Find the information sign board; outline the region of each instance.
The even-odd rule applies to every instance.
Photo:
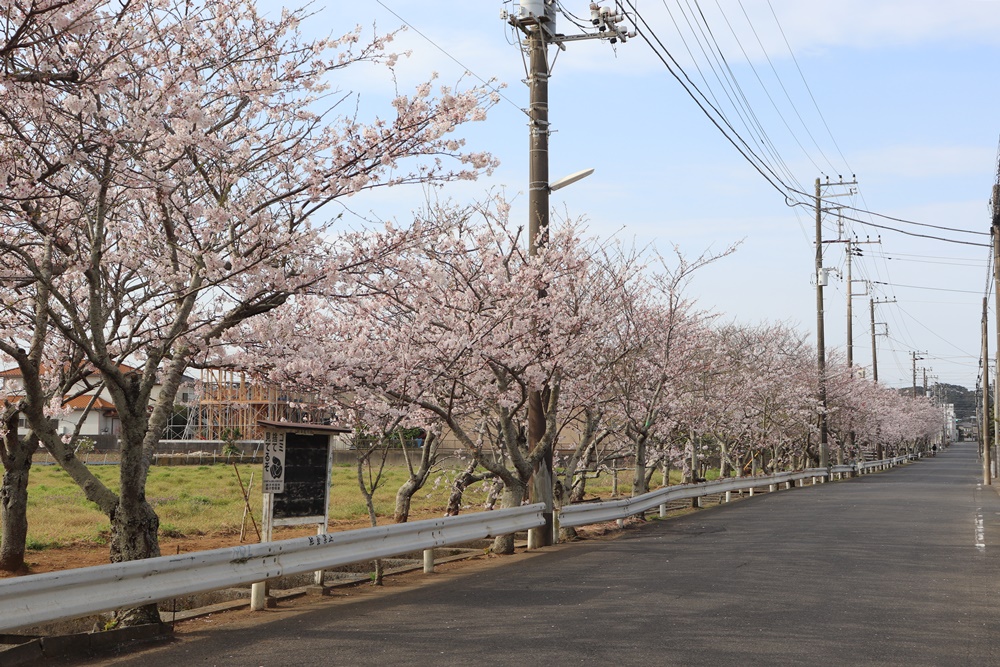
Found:
[[[280,494],[285,491],[285,470],[286,446],[284,433],[268,433],[264,448],[263,473],[263,493]]]

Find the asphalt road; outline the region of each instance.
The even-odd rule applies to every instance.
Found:
[[[763,495],[665,522],[655,521],[616,540],[565,545],[497,565],[441,576],[422,586],[345,605],[325,604],[268,615],[268,622],[236,623],[184,636],[169,645],[109,663],[142,667],[189,665],[542,665],[603,664],[626,665],[843,665],[1000,665],[1000,495],[981,485],[975,443],[961,443],[932,459],[865,478]]]

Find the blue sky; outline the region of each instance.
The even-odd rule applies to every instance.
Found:
[[[699,6],[760,126],[796,182],[809,192],[816,177],[857,174],[861,195],[840,202],[892,216],[939,226],[989,231],[989,193],[996,178],[1000,112],[996,67],[1000,62],[1000,2],[989,0],[845,0],[836,4],[787,0],[631,0],[641,16],[700,88],[724,96],[684,19]],[[812,210],[791,207],[739,154],[690,99],[641,37],[616,46],[596,41],[569,44],[555,62],[550,83],[551,178],[594,166],[595,175],[553,194],[553,208],[586,218],[591,234],[656,245],[668,254],[675,243],[690,257],[742,241],[739,251],[700,272],[689,289],[702,307],[743,322],[785,320],[815,334],[815,297],[812,285],[814,221]],[[491,178],[445,188],[439,195],[470,201],[500,187],[515,201],[514,215],[524,215],[527,169],[526,89],[521,54],[499,11],[516,11],[516,3],[425,0],[367,0],[318,8],[308,30],[340,34],[359,24],[386,32],[406,21],[413,27],[398,38],[397,47],[413,53],[396,71],[400,92],[408,92],[434,70],[443,84],[459,83],[465,70],[506,83],[503,100],[485,122],[463,131],[472,149],[492,151],[503,163]],[[879,337],[879,379],[894,386],[910,385],[910,351],[927,352],[919,365],[944,382],[972,386],[977,378],[982,298],[987,281],[987,249],[917,238],[850,223],[848,232],[861,238],[882,236],[882,246],[866,246],[855,264],[855,279],[873,279],[873,296],[898,302],[880,306],[877,320],[888,324],[889,337]],[[397,188],[350,199],[348,214],[404,221],[426,196],[419,188]],[[356,68],[335,81],[340,90],[357,94],[362,114],[386,112],[394,84],[376,69]],[[834,277],[827,292],[827,346],[843,349],[846,344],[846,285]],[[870,365],[868,297],[854,298],[855,364]],[[979,243],[989,243],[989,238],[875,220],[881,224]],[[843,245],[829,244],[825,266],[843,267]],[[562,0],[567,11],[586,17],[588,0]],[[742,137],[751,137],[730,107],[725,111]],[[826,216],[824,238],[836,238],[836,219]],[[559,15],[558,31],[572,34],[580,31]],[[260,0],[264,11],[277,11],[280,1]]]

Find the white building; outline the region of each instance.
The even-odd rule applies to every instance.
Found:
[[[58,417],[57,431],[62,434],[72,434],[79,423],[83,422],[80,431],[80,437],[117,436],[120,430],[120,422],[118,413],[109,392],[105,389],[98,392],[82,382],[75,387],[79,390],[71,393],[78,394],[63,404],[66,412]],[[23,376],[19,368],[15,367],[0,372],[0,400],[17,400],[23,397]],[[186,402],[194,392],[190,385],[195,381],[191,378],[186,377],[177,397],[178,402]],[[153,387],[150,400],[152,404],[159,398],[161,387],[158,383]],[[21,416],[19,420],[19,435],[26,435],[27,427],[25,418]],[[127,372],[137,370],[122,364],[120,368]]]

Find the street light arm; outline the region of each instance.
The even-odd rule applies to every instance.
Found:
[[[549,192],[553,192],[585,178],[594,173],[595,169],[593,168],[589,168],[574,173],[550,183],[548,187]]]

